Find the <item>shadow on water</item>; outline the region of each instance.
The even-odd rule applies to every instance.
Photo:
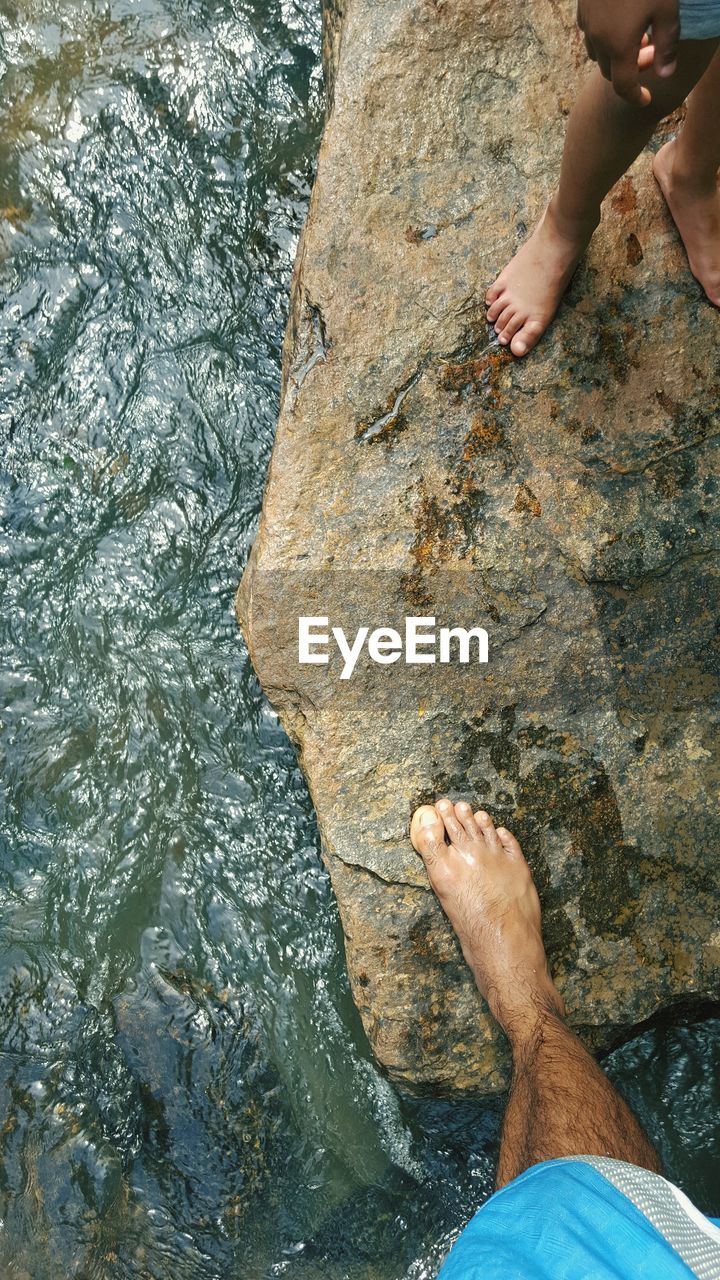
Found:
[[[14,1277],[312,1277],[422,1280],[433,1275],[448,1243],[491,1187],[500,1105],[413,1101],[391,1087],[373,1065],[348,992],[337,914],[318,855],[314,817],[295,758],[254,680],[233,618],[232,597],[256,527],[273,432],[289,273],[309,193],[323,110],[317,12],[293,0],[221,4],[123,0],[109,7],[86,0],[20,0],[1,16],[0,186],[2,525],[0,530],[3,808],[0,829],[0,1262]],[[716,1155],[717,1025],[705,1023],[661,1037],[654,1031],[616,1053],[613,1066],[655,1128],[671,1112],[679,1134],[666,1153],[690,1189],[709,1202],[709,1158]]]

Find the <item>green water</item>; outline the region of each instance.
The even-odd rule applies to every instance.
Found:
[[[1,653],[3,803],[0,835],[0,1275],[19,1278],[98,1277],[425,1280],[492,1183],[500,1105],[411,1100],[389,1085],[374,1065],[348,993],[337,914],[320,861],[312,809],[292,751],[257,686],[234,620],[232,600],[256,527],[277,409],[280,352],[291,264],[307,204],[322,119],[319,16],[311,3],[19,0],[0,11],[0,227]],[[705,1208],[718,1212],[718,1021],[650,1033],[617,1052],[611,1068],[664,1148],[670,1169]]]

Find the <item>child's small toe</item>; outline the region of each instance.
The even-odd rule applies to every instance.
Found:
[[[502,294],[494,299],[487,312],[487,319],[489,323],[494,323],[506,304]]]
[[[507,325],[511,319],[514,313],[513,305],[506,305],[498,317],[494,324],[495,330],[498,336],[503,333]]]
[[[524,322],[522,314],[518,313],[511,317],[505,327],[503,335],[505,339],[509,342],[522,327]]]
[[[511,316],[502,329],[498,333],[498,340],[501,345],[508,346],[515,330],[513,329],[514,317]]]

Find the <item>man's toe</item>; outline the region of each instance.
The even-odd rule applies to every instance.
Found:
[[[421,805],[413,814],[410,827],[410,835],[413,846],[423,859],[427,865],[431,865],[446,846],[445,833],[443,822],[435,808],[429,805]]]
[[[471,805],[464,801],[460,801],[455,806],[455,814],[457,818],[461,823],[467,836],[472,840],[478,839],[480,832],[472,811]]]
[[[465,839],[465,832],[463,827],[456,817],[454,805],[448,798],[442,798],[435,806],[437,811],[442,819],[446,832],[451,842],[456,845],[461,844]]]
[[[496,853],[500,851],[500,843],[492,820],[489,814],[485,810],[480,810],[476,815],[476,819],[486,845],[490,851]]]
[[[512,857],[522,857],[521,850],[519,843],[509,830],[500,826],[497,830],[497,836],[505,852]]]

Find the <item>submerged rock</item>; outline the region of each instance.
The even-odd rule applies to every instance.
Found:
[[[551,330],[532,356],[517,362],[495,345],[484,321],[484,290],[541,211],[559,169],[564,119],[586,65],[570,5],[464,0],[349,0],[333,4],[325,35],[333,93],[307,225],[298,252],[284,357],[282,406],[260,528],[238,597],[238,612],[259,679],[300,750],[343,923],[352,989],[375,1053],[393,1078],[412,1085],[493,1091],[506,1082],[507,1054],[408,840],[409,814],[418,802],[445,793],[478,801],[520,837],[540,890],[550,964],[579,1034],[600,1048],[674,1000],[719,995],[720,937],[717,921],[717,490],[718,318],[694,281],[644,154],[607,200],[602,223]],[[439,626],[482,626],[489,634],[489,664],[379,665],[364,653],[347,681],[334,651],[327,665],[298,665],[298,616],[325,617],[352,636],[359,626],[402,628],[407,615],[435,617]]]

